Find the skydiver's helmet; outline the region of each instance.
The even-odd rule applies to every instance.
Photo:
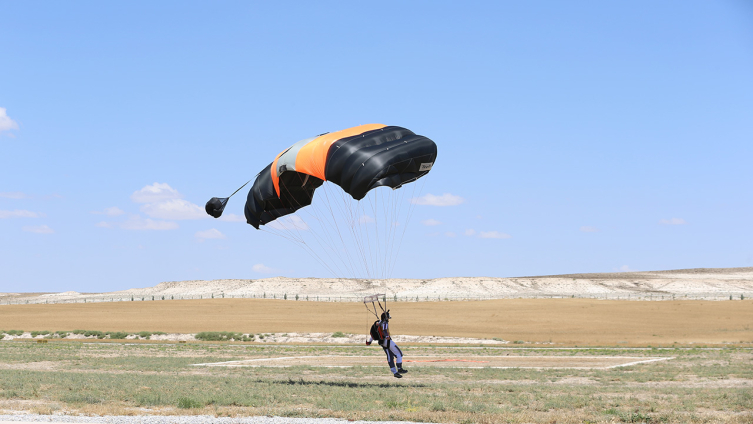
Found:
[[[391,317],[388,309],[388,311],[382,313],[381,316],[381,320],[383,321],[391,319]]]

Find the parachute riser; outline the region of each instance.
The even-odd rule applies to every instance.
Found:
[[[380,315],[376,308],[376,304],[378,304],[380,309],[385,313],[387,312],[386,307],[387,303],[385,294],[377,294],[364,297],[364,304],[368,311],[374,315],[379,321]],[[382,296],[386,305],[384,307],[379,300],[379,296]],[[371,303],[373,310],[369,308],[368,303]]]

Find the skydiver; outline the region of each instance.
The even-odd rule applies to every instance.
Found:
[[[372,326],[369,336],[366,341],[366,345],[370,345],[375,339],[383,349],[387,357],[387,361],[391,371],[396,378],[402,378],[402,374],[409,372],[402,367],[402,352],[391,338],[389,330],[389,320],[391,317],[388,311],[381,313],[381,320],[376,322]]]

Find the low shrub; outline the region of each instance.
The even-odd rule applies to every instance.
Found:
[[[108,337],[111,339],[126,339],[126,337],[130,334],[126,332],[109,332],[106,334],[110,336]]]
[[[24,334],[24,331],[22,330],[8,330],[10,331],[6,331],[5,333],[11,336],[20,336]]]
[[[0,333],[0,340],[4,339],[5,335],[4,333]]]
[[[104,339],[106,335],[101,331],[86,331],[83,333],[85,337],[95,337],[98,339]]]
[[[32,330],[31,335],[33,338],[38,336],[41,335],[46,335],[50,334],[50,331],[42,330],[44,331],[33,331]]]
[[[149,339],[153,333],[145,331],[142,331],[138,333],[138,335],[140,338]]]
[[[334,333],[333,332],[332,337],[337,338],[342,338],[347,337],[347,335],[339,331],[338,331]]]
[[[65,331],[56,331],[55,334],[56,335],[61,338],[66,338],[69,334],[69,332]]]
[[[227,332],[201,332],[195,335],[196,340],[209,341],[229,341],[233,340],[238,341],[242,340],[243,336],[241,333]]]
[[[86,333],[86,330],[73,330],[72,333],[78,335],[82,335]]]

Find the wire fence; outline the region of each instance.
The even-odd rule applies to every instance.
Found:
[[[390,302],[426,302],[449,301],[474,301],[508,299],[563,299],[567,298],[578,299],[644,301],[699,300],[719,301],[730,300],[743,300],[753,298],[753,293],[749,292],[705,293],[630,293],[626,292],[596,293],[545,293],[531,292],[524,293],[485,295],[460,295],[456,296],[436,295],[399,295],[383,296],[380,300]],[[227,299],[264,299],[294,301],[336,302],[363,302],[364,295],[346,295],[342,296],[318,295],[308,295],[281,293],[243,294],[233,294],[220,292],[196,295],[148,295],[138,294],[121,296],[85,295],[67,299],[55,298],[51,296],[45,297],[24,298],[20,297],[0,299],[0,305],[35,304],[54,304],[152,301],[186,300]]]

